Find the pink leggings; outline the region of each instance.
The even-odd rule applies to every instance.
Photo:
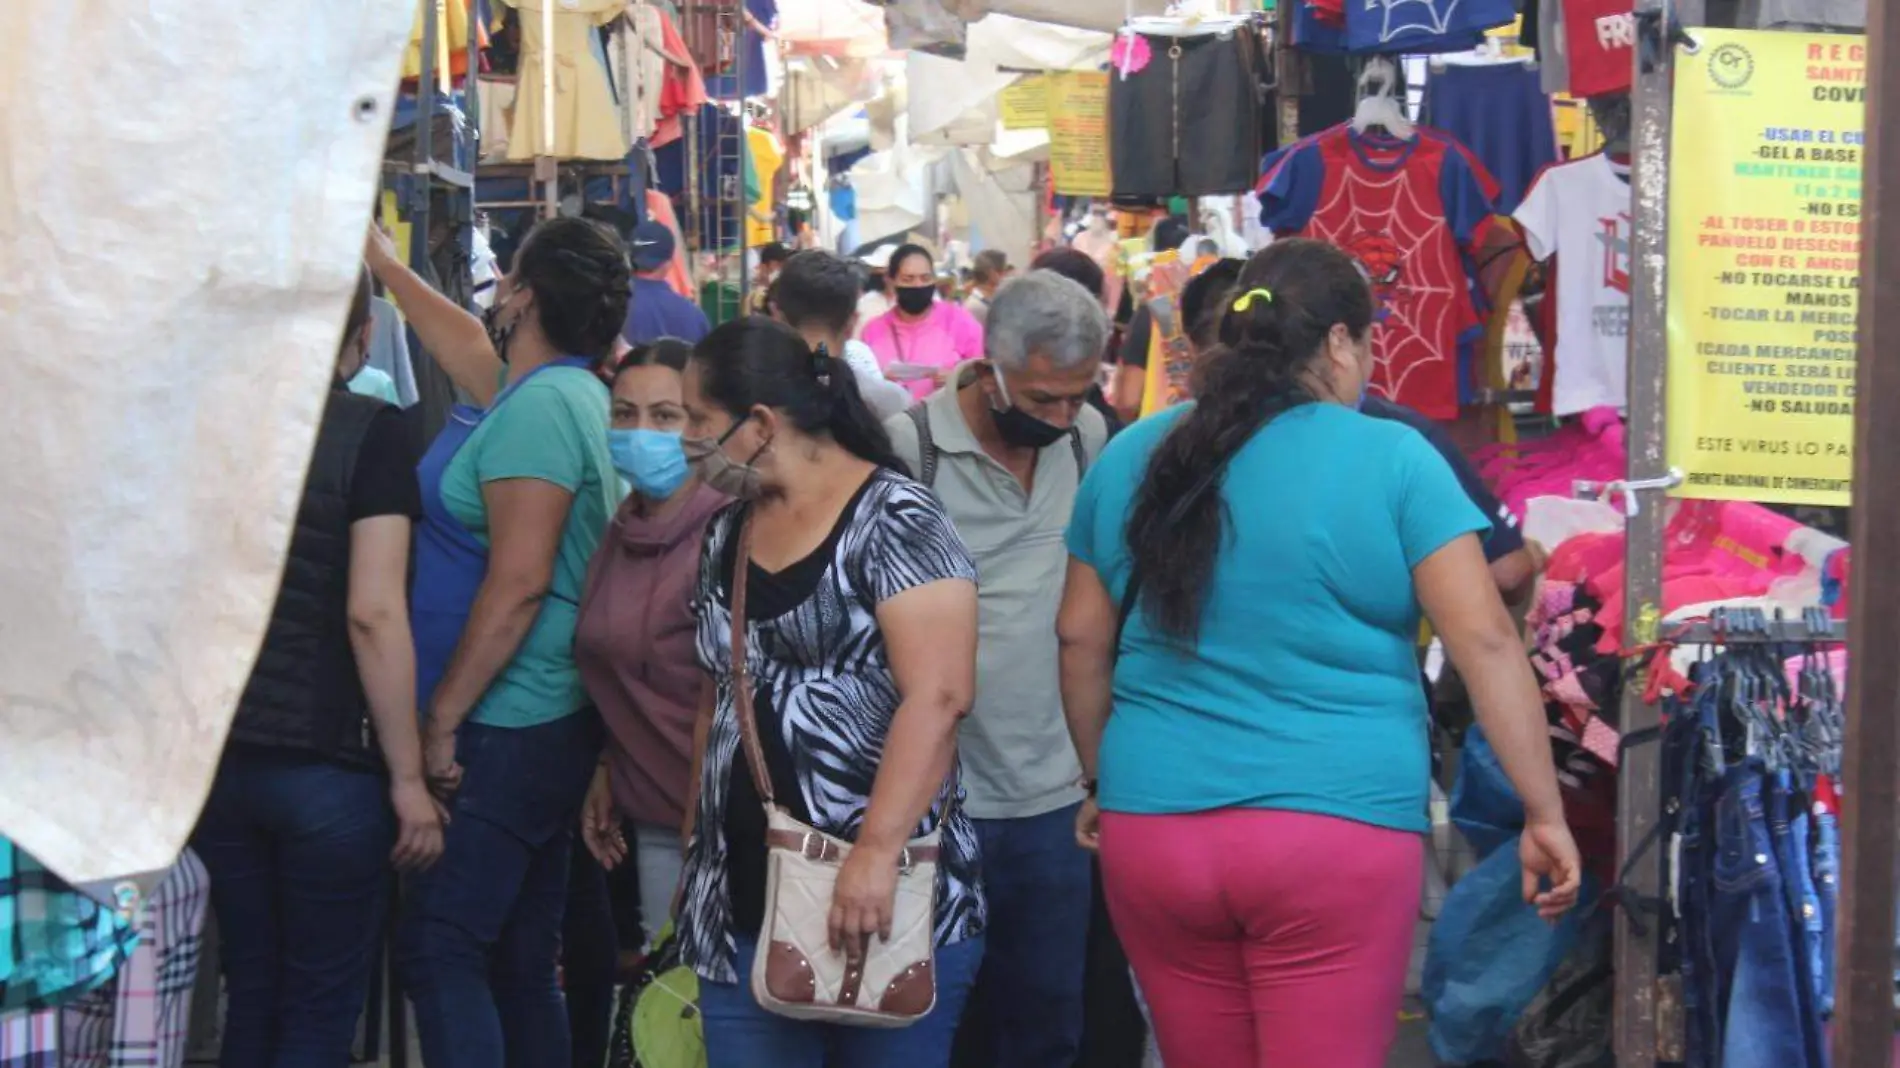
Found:
[[[1187,815],[1102,814],[1100,851],[1107,901],[1115,927],[1153,1014],[1165,1068],[1382,1068],[1395,1034],[1419,906],[1424,845],[1420,836],[1335,818],[1270,810],[1228,809]]]

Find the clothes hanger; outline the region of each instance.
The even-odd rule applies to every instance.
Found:
[[[1375,57],[1368,61],[1358,80],[1359,99],[1350,125],[1353,132],[1363,134],[1371,127],[1378,127],[1402,141],[1411,141],[1417,132],[1397,97],[1398,71],[1391,61],[1383,57]]]

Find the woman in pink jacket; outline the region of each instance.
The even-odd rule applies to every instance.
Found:
[[[896,297],[893,308],[864,326],[861,338],[872,350],[889,380],[903,385],[919,400],[936,391],[954,367],[965,361],[983,357],[983,329],[973,316],[956,302],[939,300],[934,264],[931,254],[918,245],[903,245],[891,255],[888,272]]]
[[[630,854],[624,827],[631,826],[643,926],[650,939],[665,925],[682,866],[682,829],[686,816],[694,726],[703,678],[694,649],[695,618],[690,601],[706,523],[728,499],[702,484],[691,472],[679,444],[686,417],[681,402],[681,373],[692,351],[684,342],[668,339],[632,350],[616,368],[613,385],[611,449],[615,465],[632,486],[592,561],[576,630],[575,655],[584,682],[608,731],[607,745],[583,810],[582,834],[589,851],[610,871]]]

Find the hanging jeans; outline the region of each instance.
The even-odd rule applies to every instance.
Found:
[[[1775,832],[1770,828],[1771,791],[1759,766],[1749,762],[1728,768],[1720,781],[1714,812],[1716,838],[1707,916],[1723,1025],[1720,1064],[1723,1068],[1820,1068],[1809,1056],[1807,1037],[1810,1024],[1802,1019],[1797,945],[1787,903]],[[1774,799],[1780,801],[1785,826],[1785,800],[1776,791]]]

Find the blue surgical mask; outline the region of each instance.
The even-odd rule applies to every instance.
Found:
[[[637,492],[651,499],[669,499],[687,479],[689,471],[679,434],[641,428],[637,429],[614,429],[609,432],[610,451],[615,468],[627,478]]]

